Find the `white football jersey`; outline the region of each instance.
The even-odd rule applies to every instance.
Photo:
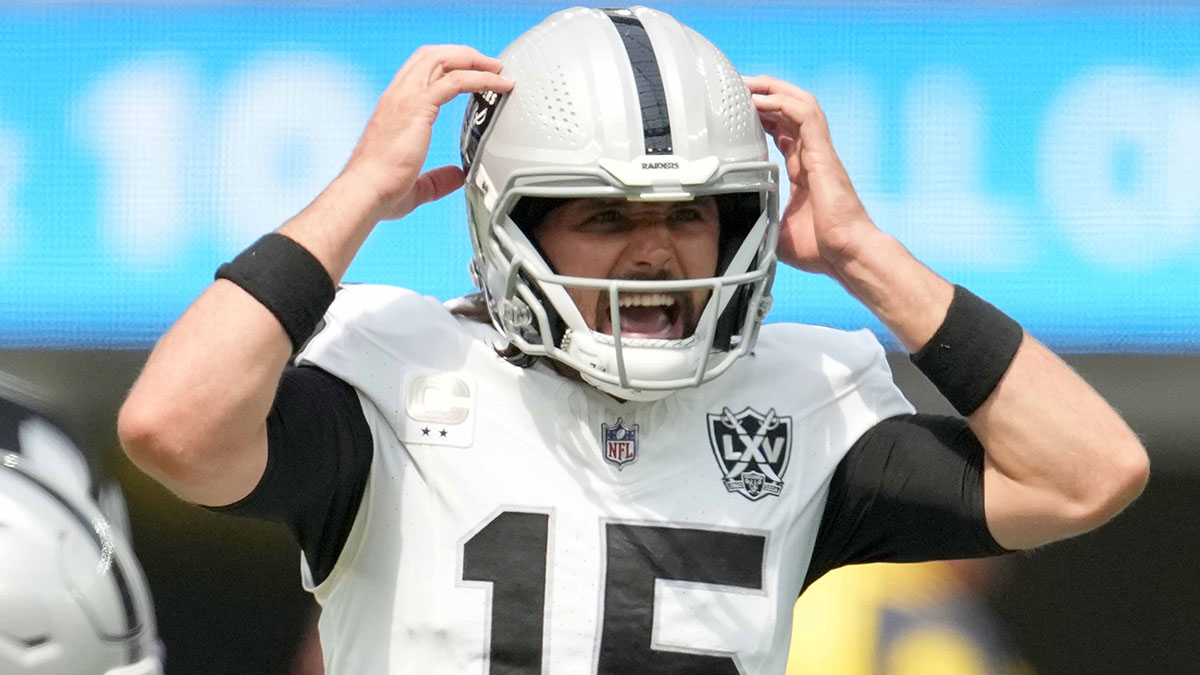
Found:
[[[314,587],[304,564],[305,583],[323,607],[319,631],[329,674],[678,673],[780,674],[785,671],[793,604],[802,588],[833,470],[854,441],[877,421],[913,410],[894,385],[881,347],[871,334],[792,324],[765,325],[755,351],[713,382],[651,402],[620,402],[543,364],[521,369],[496,356],[498,336],[491,327],[453,316],[437,300],[387,286],[352,286],[340,291],[321,329],[296,360],[323,368],[356,387],[375,443],[369,480],[348,539],[330,576]]]

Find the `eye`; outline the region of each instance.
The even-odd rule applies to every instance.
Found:
[[[605,232],[616,231],[629,226],[628,220],[620,210],[615,208],[599,210],[587,216],[578,226],[581,231],[588,232]]]
[[[621,214],[615,209],[606,209],[593,214],[588,220],[595,222],[611,222],[621,219]]]
[[[668,217],[670,224],[674,227],[685,228],[690,231],[706,232],[711,228],[717,226],[717,220],[715,214],[699,206],[683,205],[672,210]]]
[[[690,207],[682,207],[674,209],[671,214],[672,219],[679,222],[695,221],[704,219],[705,215],[699,208],[688,206]]]

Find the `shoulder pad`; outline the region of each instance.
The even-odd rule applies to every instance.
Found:
[[[468,347],[473,338],[438,299],[405,289],[381,285],[346,285],[341,288],[317,329],[296,358],[297,365],[315,365],[351,381],[357,379],[345,375],[400,362],[437,367],[437,361],[453,360]]]

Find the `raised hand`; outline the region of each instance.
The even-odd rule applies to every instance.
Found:
[[[489,90],[502,93],[511,91],[513,82],[499,75],[502,63],[469,47],[456,45],[439,45],[420,47],[399,70],[377,103],[375,110],[342,175],[363,183],[378,195],[378,220],[399,219],[421,204],[441,198],[462,185],[463,175],[460,168],[451,164],[420,173],[429,149],[433,125],[441,106],[460,94]]]
[[[490,90],[503,93],[511,90],[514,83],[498,74],[503,64],[466,46],[446,45],[421,47],[402,66],[380,98],[373,113],[344,170],[312,203],[280,228],[279,232],[301,244],[321,262],[335,282],[339,281],[370,232],[381,221],[401,218],[423,203],[439,199],[463,185],[463,171],[457,166],[443,166],[421,173],[431,142],[432,128],[442,105],[463,93]]]
[[[777,251],[780,261],[803,270],[840,278],[838,264],[852,258],[855,245],[861,243],[877,230],[867,214],[833,146],[825,116],[812,93],[767,75],[743,78],[751,92],[765,130],[772,136],[785,159],[786,170],[791,184],[791,197],[782,214],[780,239]]]

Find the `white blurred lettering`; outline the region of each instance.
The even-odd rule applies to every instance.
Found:
[[[125,264],[156,267],[178,256],[185,240],[185,184],[183,165],[192,127],[189,117],[195,89],[189,66],[174,55],[152,55],[129,62],[97,79],[81,96],[75,115],[81,135],[98,155],[99,219],[103,240]]]
[[[823,72],[814,82],[841,158],[869,212],[881,228],[894,234],[928,264],[969,264],[976,267],[1015,266],[1028,263],[1034,248],[1019,209],[984,193],[982,177],[985,110],[977,84],[964,72],[953,67],[932,67],[917,74],[907,86],[902,106],[903,164],[898,168],[902,185],[889,189],[882,178],[889,173],[884,166],[883,110],[885,106],[872,79],[851,67],[843,67]]]
[[[1046,203],[1072,245],[1088,260],[1112,267],[1146,267],[1182,257],[1196,241],[1200,225],[1200,88],[1190,87],[1144,67],[1096,68],[1068,82],[1050,106],[1042,129],[1038,169]]]
[[[339,173],[364,126],[372,104],[369,90],[355,68],[330,56],[316,53],[272,53],[250,63],[233,77],[220,117],[218,173],[224,244],[237,248],[247,245],[256,237],[275,228],[301,209]]]
[[[1028,221],[1017,207],[985,193],[982,178],[985,110],[977,83],[961,69],[947,66],[926,68],[910,82],[903,105],[906,191],[894,199],[880,199],[881,226],[895,233],[916,255],[931,264],[953,264],[980,267],[1012,267],[1028,264],[1033,256],[1034,244],[1029,240]]]

